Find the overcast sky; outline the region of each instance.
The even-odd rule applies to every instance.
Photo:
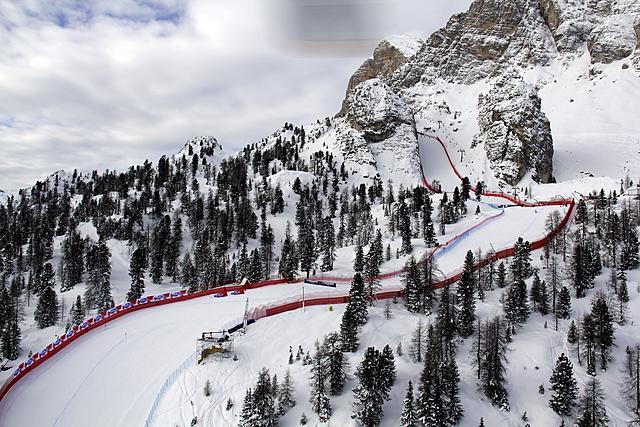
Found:
[[[287,121],[302,125],[337,112],[349,77],[372,49],[335,50],[323,45],[322,54],[310,54],[286,42],[291,35],[323,39],[326,28],[314,21],[290,27],[294,16],[309,18],[308,8],[297,14],[291,14],[291,5],[319,4],[319,0],[0,0],[0,189],[9,190],[27,186],[57,170],[123,169],[148,159],[155,161],[163,154],[174,154],[191,135],[213,135],[230,152],[264,137]],[[445,24],[451,14],[466,9],[471,0],[339,0],[364,5],[369,12],[375,4],[384,19],[380,21],[367,16],[355,33],[344,33],[344,28],[334,28],[339,37],[379,39],[385,34],[411,32],[426,36]],[[326,19],[339,22],[329,12]]]

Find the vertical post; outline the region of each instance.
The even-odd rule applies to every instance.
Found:
[[[243,321],[243,328],[242,332],[245,333],[246,333],[247,324],[248,320],[248,314],[249,300],[250,299],[246,298],[245,308],[244,312]]]
[[[304,290],[305,292],[304,284],[303,282],[302,291],[302,305],[303,313],[305,310],[305,295]]]

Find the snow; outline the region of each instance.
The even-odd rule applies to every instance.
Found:
[[[155,397],[167,376],[194,351],[196,337],[204,330],[214,330],[242,317],[245,301],[244,296],[230,296],[221,300],[206,297],[149,309],[130,314],[86,335],[21,380],[0,403],[0,424],[7,425],[102,425],[142,424]],[[530,208],[508,207],[498,220],[490,222],[476,230],[461,244],[443,252],[438,261],[443,272],[448,273],[455,271],[467,250],[480,248],[485,252],[514,244],[514,236],[520,235],[529,240],[541,237],[548,207],[536,212]],[[252,306],[299,297],[301,293],[301,285],[292,284],[270,287],[249,291],[247,295]],[[238,366],[247,366],[247,382],[254,379],[249,374],[264,365],[271,366],[270,350],[243,352]],[[472,215],[447,229],[449,233],[443,240],[470,227],[486,216],[496,215],[498,211],[483,203],[483,213],[479,218]],[[349,283],[339,284],[336,290],[307,286],[305,292],[306,298],[348,293]],[[350,271],[352,260],[353,247],[339,250],[335,274]],[[282,350],[280,333],[273,333],[256,342],[261,344],[266,340],[271,348]],[[309,323],[322,323],[323,316],[313,317],[305,323],[305,332],[312,341],[319,336]],[[47,400],[47,410],[29,411],[31,402]],[[385,264],[383,272],[398,268],[405,263],[402,259]],[[397,289],[401,286],[398,278],[382,282],[385,288]],[[213,411],[210,416],[223,417],[215,419],[224,424],[224,413]],[[238,343],[255,349],[253,340],[247,339]],[[291,329],[290,333],[300,335],[292,325],[301,323],[291,323],[282,330]],[[56,393],[51,393],[51,384],[62,384],[66,386],[56,388]],[[469,211],[475,211],[475,202],[469,202]],[[194,390],[185,385],[190,394],[195,395],[199,389]],[[393,392],[394,396],[402,394],[403,390],[399,388]],[[416,251],[420,251],[420,241],[415,239]],[[112,260],[115,270],[125,271]],[[344,417],[346,421],[349,409],[344,407]],[[389,331],[396,331],[397,327],[388,325]],[[271,321],[259,320],[258,325]],[[44,336],[47,329],[39,333]]]
[[[406,33],[408,34],[397,35],[393,35],[385,37],[384,41],[385,40],[398,49],[404,56],[408,57],[412,56],[423,46],[424,42],[417,34]]]

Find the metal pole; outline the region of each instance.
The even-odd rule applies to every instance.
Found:
[[[243,323],[243,333],[246,333],[247,324],[248,320],[248,314],[249,300],[250,299],[246,298],[245,311],[244,310]]]
[[[303,283],[302,290],[302,305],[303,313],[305,310],[305,290],[304,285]]]

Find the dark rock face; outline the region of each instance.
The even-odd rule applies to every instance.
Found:
[[[411,53],[402,50],[387,40],[382,40],[373,52],[373,57],[366,60],[350,78],[341,109],[336,116],[342,116],[346,113],[348,98],[353,91],[360,83],[373,78],[387,78],[392,74],[401,66],[406,63],[411,55]]]
[[[516,185],[528,171],[532,172],[534,180],[545,183],[551,182],[552,176],[553,143],[549,121],[541,110],[541,101],[534,87],[526,82],[516,74],[507,74],[498,80],[488,94],[480,97],[479,104],[479,118],[480,132],[474,137],[473,146],[483,144],[492,169],[497,178],[511,185]]]

